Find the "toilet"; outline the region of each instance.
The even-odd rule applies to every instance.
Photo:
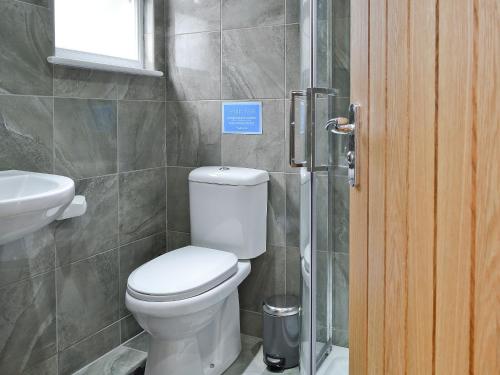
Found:
[[[250,260],[266,252],[267,185],[269,178],[268,172],[254,169],[230,167],[202,167],[192,171],[189,176],[189,187],[191,234],[191,245],[168,252],[144,264],[131,273],[128,279],[125,303],[143,329],[150,334],[151,338],[146,367],[146,375],[220,375],[235,361],[241,350],[238,287],[251,271]]]

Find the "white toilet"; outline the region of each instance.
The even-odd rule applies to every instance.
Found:
[[[189,176],[190,215],[192,245],[169,252],[148,262],[137,269],[129,276],[126,295],[126,305],[138,322],[152,336],[146,366],[146,375],[218,375],[223,373],[237,357],[241,349],[240,334],[238,286],[250,273],[250,259],[261,255],[266,249],[267,184],[269,177],[267,172],[253,169],[218,167],[202,167],[192,171]]]

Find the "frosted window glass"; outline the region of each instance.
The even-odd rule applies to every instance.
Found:
[[[132,60],[140,61],[139,34],[139,27],[138,0],[55,0],[55,31],[56,47],[59,48]]]

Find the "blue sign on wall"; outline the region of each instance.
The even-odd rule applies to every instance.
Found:
[[[228,134],[262,134],[262,102],[226,102],[222,104],[222,132]]]

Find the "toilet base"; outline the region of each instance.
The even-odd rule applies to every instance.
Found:
[[[241,350],[238,292],[236,288],[225,300],[220,303],[220,309],[207,324],[199,332],[174,340],[163,340],[157,337],[151,337],[150,345],[146,367],[145,375],[221,375],[237,358]]]

